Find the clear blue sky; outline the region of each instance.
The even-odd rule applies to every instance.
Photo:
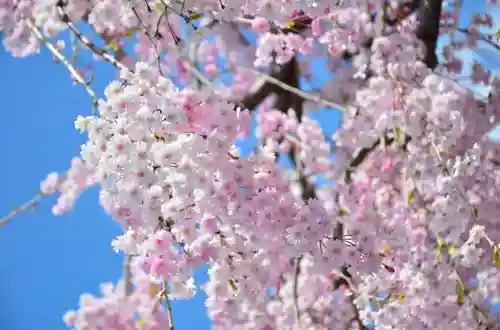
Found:
[[[50,211],[54,198],[44,199],[35,212],[23,214],[0,230],[0,330],[61,330],[66,329],[61,317],[65,311],[77,307],[79,295],[83,292],[98,293],[101,281],[116,281],[121,275],[121,258],[112,251],[109,241],[119,233],[119,227],[103,212],[98,203],[98,190],[94,188],[82,196],[71,213],[60,217],[53,217]],[[90,100],[81,86],[73,86],[64,66],[54,64],[49,53],[43,50],[41,55],[22,59],[13,58],[0,48],[0,94],[2,98],[2,118],[3,128],[0,132],[0,147],[2,151],[2,160],[0,164],[0,216],[29,199],[37,192],[40,182],[49,171],[65,171],[71,158],[79,153],[80,145],[85,142],[85,137],[74,130],[73,121],[78,114],[90,114]],[[174,320],[177,330],[201,330],[211,328],[205,310],[203,297],[200,292],[192,301],[174,303]],[[106,64],[97,64],[95,70],[97,78],[95,87],[97,91],[102,91],[107,82],[113,77],[113,72]],[[317,118],[331,133],[340,120],[337,112],[320,113]],[[206,276],[200,272],[196,280],[206,281]],[[469,9],[474,0],[468,0],[464,2]]]

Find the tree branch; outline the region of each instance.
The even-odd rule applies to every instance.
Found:
[[[479,40],[487,43],[491,46],[495,48],[496,50],[500,50],[500,44],[496,43],[495,42],[495,37],[491,35],[487,35],[477,32],[478,33],[472,32],[468,29],[461,28],[457,28],[457,31],[465,34],[471,36],[475,37]]]
[[[167,311],[170,325],[168,330],[174,330],[173,315],[173,311],[172,306],[170,300],[168,296],[167,288],[167,284],[166,282],[162,285],[164,285],[164,294],[165,302],[167,307]]]
[[[131,268],[130,270],[131,264],[132,256],[128,254],[126,254],[124,258],[123,268],[124,288],[124,295],[128,297],[131,293],[132,289],[132,283]]]
[[[281,90],[276,84],[272,84],[270,80],[265,78],[266,77],[261,77],[251,88],[244,98],[239,102],[243,107],[249,110],[253,110],[266,99],[269,95],[273,93],[277,93]],[[296,64],[291,61],[284,65],[282,69],[269,75],[269,77],[281,82],[289,80],[294,71],[293,66]]]
[[[299,89],[299,81],[298,81],[300,74],[296,59],[292,59],[278,72],[270,75],[266,73],[258,72],[261,77],[254,85],[250,91],[240,103],[243,106],[247,109],[252,110],[264,100],[269,94],[280,94],[286,92],[293,94],[299,97],[303,100],[310,101],[316,103],[320,106],[326,106],[343,112],[346,108],[339,104],[305,92]],[[286,112],[289,108],[284,108],[277,106],[276,108]],[[297,82],[292,84],[287,83],[295,79]],[[302,115],[302,112],[297,114],[299,120]],[[286,103],[289,101],[283,101]]]
[[[119,69],[128,69],[126,65],[120,61],[125,57],[126,57],[126,53],[121,49],[119,49],[119,53],[114,56],[107,51],[98,47],[88,38],[82,33],[78,30],[74,23],[70,20],[63,7],[58,5],[57,8],[58,13],[62,22],[64,22],[82,44],[95,54]],[[105,42],[109,42],[109,39],[103,38]]]
[[[295,259],[293,284],[293,293],[294,309],[296,321],[300,328],[301,322],[301,315],[298,302],[298,281],[300,274],[300,263],[302,259],[302,257],[297,257],[299,258]]]
[[[419,22],[416,32],[417,37],[422,41],[425,46],[425,53],[424,62],[430,69],[434,69],[438,64],[438,59],[436,53],[437,40],[439,36],[439,31],[442,7],[442,0],[420,0],[419,15],[418,14]]]
[[[19,214],[35,208],[44,195],[40,192],[39,192],[30,200],[26,202],[19,207],[16,208],[12,210],[9,214],[2,218],[0,218],[0,226],[6,225],[8,223]]]

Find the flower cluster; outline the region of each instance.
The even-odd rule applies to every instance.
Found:
[[[172,321],[164,301],[193,298],[199,286],[208,294],[206,304],[214,329],[364,329],[372,323],[378,329],[496,329],[500,317],[490,311],[491,303],[500,301],[500,225],[500,143],[489,140],[486,135],[499,123],[500,80],[478,62],[471,64],[470,82],[488,86],[488,98],[481,99],[453,79],[465,70],[457,52],[486,41],[480,30],[494,25],[492,15],[475,15],[468,29],[459,29],[460,9],[458,0],[443,8],[441,33],[465,30],[466,40],[453,40],[442,48],[443,63],[437,68],[430,62],[410,1],[349,1],[271,0],[241,1],[199,0],[187,1],[43,0],[0,0],[0,26],[6,47],[16,56],[34,54],[66,28],[86,49],[121,69],[117,79],[109,83],[94,115],[75,119],[75,127],[88,135],[88,140],[65,174],[50,173],[40,187],[43,194],[60,193],[52,212],[59,215],[71,209],[80,193],[94,184],[100,187],[100,206],[123,227],[124,234],[113,241],[111,247],[130,256],[130,275],[117,285],[102,285],[102,297],[81,296],[80,308],[65,315],[67,325],[76,329],[167,329]],[[307,75],[314,59],[327,58],[326,67],[333,78],[305,95],[280,70],[296,62],[295,69]],[[320,125],[309,117],[305,99],[320,108],[324,104],[340,104],[344,110],[343,124],[332,137],[326,137]],[[256,114],[258,145],[248,157],[240,157],[235,143],[249,135],[253,110]],[[87,23],[104,42],[116,42],[111,50],[101,48],[81,36],[74,22]],[[259,86],[267,86],[278,100],[283,89],[289,93],[281,108],[264,96]],[[195,284],[192,274],[202,265],[209,265],[209,282]],[[275,162],[279,154],[291,156],[293,176]],[[120,47],[120,40],[131,35],[136,37],[132,52]],[[220,74],[231,70],[231,82],[220,84]],[[255,40],[248,39],[239,29],[243,25]],[[255,72],[265,66],[269,75]],[[327,183],[314,185],[319,178]]]

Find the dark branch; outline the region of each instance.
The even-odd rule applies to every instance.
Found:
[[[257,81],[247,95],[239,102],[241,106],[252,111],[271,94],[281,93],[284,89],[271,83],[262,78]],[[286,27],[281,29],[274,27],[273,30],[274,33],[299,33],[309,28],[312,20],[309,16],[299,14],[293,21],[294,22],[291,28]],[[413,13],[419,6],[419,0],[412,0],[412,1],[396,9],[396,19],[385,18],[387,26],[393,26]],[[296,73],[292,71],[295,70],[295,63],[290,62],[281,67],[281,69],[271,73],[272,77],[282,81],[283,81]],[[341,57],[345,60],[348,60],[357,54],[347,50],[342,53]],[[370,38],[362,43],[362,47],[370,48],[374,39]]]
[[[270,95],[272,94],[289,93],[276,85],[269,82],[264,78],[257,81],[252,88],[240,102],[239,102],[242,107],[252,111],[260,104]],[[272,77],[277,79],[283,82],[290,81],[295,73],[295,62],[292,60],[286,64],[281,68],[270,74]],[[287,112],[287,109],[283,110]]]
[[[434,69],[438,65],[438,61],[436,53],[437,40],[439,36],[439,30],[442,6],[442,0],[420,0],[419,17],[419,24],[416,31],[417,37],[422,41],[425,46],[425,54],[424,61],[430,69]]]
[[[497,50],[500,50],[500,45],[496,39],[494,35],[488,35],[477,32],[473,32],[468,29],[458,28],[457,27],[457,31],[463,33],[467,35],[476,37],[477,38],[481,41],[488,43],[489,45],[493,47]]]

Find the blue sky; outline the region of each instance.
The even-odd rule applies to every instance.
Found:
[[[0,329],[5,330],[66,330],[61,317],[66,310],[77,307],[79,295],[83,292],[98,293],[100,281],[116,281],[121,275],[121,258],[112,251],[109,241],[119,233],[119,227],[103,212],[98,203],[98,192],[96,188],[83,194],[72,213],[56,218],[49,212],[55,198],[45,198],[34,212],[25,213],[0,229]],[[90,100],[82,87],[72,85],[64,66],[54,64],[49,53],[45,50],[39,55],[20,60],[10,56],[1,48],[0,53],[0,88],[3,99],[3,128],[0,132],[0,147],[3,152],[3,160],[0,164],[0,215],[6,214],[14,207],[31,198],[38,190],[40,181],[50,171],[64,171],[68,166],[71,158],[79,153],[80,146],[86,139],[75,130],[73,123],[76,116],[90,114]],[[174,319],[176,330],[209,329],[210,324],[205,312],[202,294],[198,294],[191,302],[174,302]],[[95,88],[99,93],[113,76],[113,70],[103,63],[95,65],[96,78]],[[316,114],[318,120],[335,124],[327,127],[330,134],[339,122],[339,114],[335,110]],[[467,0],[464,5],[470,9],[475,0]],[[205,275],[200,273],[196,279],[204,281]]]
[[[473,51],[469,50],[464,50],[458,53],[458,57],[466,62],[471,63],[473,60],[479,62],[496,75],[500,75],[500,52],[490,45],[485,42],[478,42],[477,49]],[[500,17],[500,5],[486,7],[486,0],[463,0],[462,14],[461,16],[460,27],[464,28],[467,27],[470,22],[473,13],[484,13],[488,10],[494,18],[497,17],[495,26],[492,29],[482,28],[480,32],[487,34],[495,34],[500,28],[500,20],[497,18]],[[480,97],[484,97],[489,93],[485,86],[471,84],[470,80],[460,80],[461,84],[473,90]],[[497,140],[500,140],[500,125],[492,133],[490,137]],[[463,34],[456,32],[455,37],[459,40],[463,40]],[[441,38],[441,41],[446,41],[449,39],[446,35]],[[463,73],[466,75],[471,72],[469,70]]]

